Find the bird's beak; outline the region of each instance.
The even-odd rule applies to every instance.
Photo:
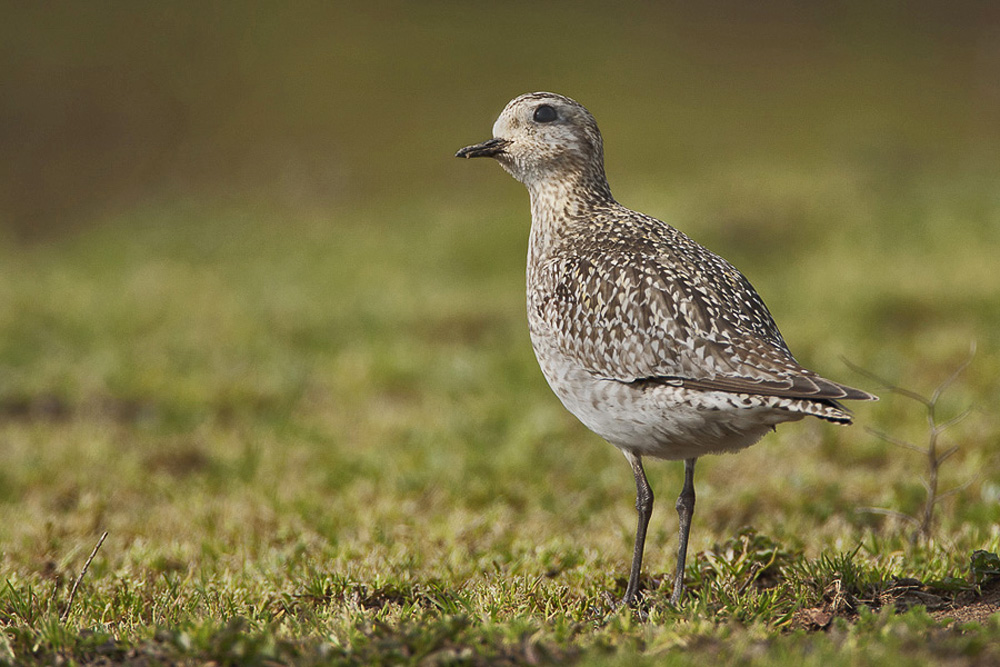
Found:
[[[454,156],[462,158],[487,157],[494,157],[503,152],[504,148],[511,143],[508,139],[494,138],[478,144],[465,147],[458,151]]]

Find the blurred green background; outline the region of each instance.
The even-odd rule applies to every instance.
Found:
[[[1000,10],[989,2],[837,3],[511,3],[499,6],[476,2],[380,3],[138,3],[5,3],[0,38],[0,146],[0,213],[4,229],[21,238],[87,224],[137,206],[181,201],[321,209],[400,202],[467,206],[470,199],[516,200],[516,188],[485,169],[447,160],[454,148],[487,136],[493,119],[507,100],[525,91],[552,90],[576,97],[593,111],[608,137],[609,170],[621,196],[670,190],[721,169],[823,169],[834,165],[897,184],[927,173],[932,178],[963,172],[995,172],[1000,133]]]
[[[923,502],[923,460],[866,432],[810,422],[785,427],[745,453],[700,461],[692,554],[747,525],[816,552],[866,543],[909,577],[955,571],[996,536],[1000,515],[997,404],[1000,381],[1000,4],[987,2],[849,2],[744,2],[3,3],[0,38],[0,577],[57,609],[99,532],[111,533],[87,579],[74,623],[102,623],[125,638],[199,618],[222,624],[236,612],[258,624],[293,623],[273,610],[303,588],[439,586],[462,591],[479,614],[495,586],[540,581],[582,611],[623,575],[635,520],[629,466],[560,407],[535,366],[524,321],[524,266],[529,220],[527,194],[494,163],[454,159],[456,149],[488,138],[493,120],[511,97],[539,89],[570,95],[591,109],[603,129],[610,186],[622,203],[671,222],[740,267],[760,291],[799,360],[830,378],[882,393],[882,402],[856,406],[858,423],[922,445],[928,429],[922,409],[848,369],[840,357],[927,395],[978,346],[976,358],[938,405],[940,420],[973,409],[942,441],[961,448],[941,471],[942,488],[962,488],[938,509],[942,550],[915,558],[897,538],[907,527],[892,517],[854,511],[867,505],[915,515]],[[315,627],[344,642],[366,622],[366,610],[320,596]],[[672,511],[659,509],[647,548],[647,572],[670,573],[675,527]],[[664,509],[680,484],[679,465],[650,465],[648,474]],[[550,614],[542,601],[498,616]],[[315,632],[305,620],[285,634]],[[383,617],[407,612],[387,603]]]

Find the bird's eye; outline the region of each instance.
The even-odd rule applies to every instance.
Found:
[[[547,123],[556,120],[557,116],[557,112],[552,106],[545,104],[539,106],[535,109],[533,117],[536,122],[543,123]]]

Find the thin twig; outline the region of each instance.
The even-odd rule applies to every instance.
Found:
[[[87,572],[92,562],[108,535],[108,531],[105,531],[100,538],[84,565],[80,573],[76,579],[72,587],[67,605],[61,617],[61,621],[65,622],[68,618],[79,586]]]
[[[942,432],[962,421],[972,413],[972,408],[969,408],[956,416],[936,426],[938,432]]]
[[[977,481],[978,478],[975,478],[953,488],[939,494],[937,500],[939,501],[963,491],[969,487],[973,481]]]
[[[939,453],[939,439],[946,430],[960,422],[970,414],[971,408],[943,422],[938,421],[937,411],[941,397],[973,360],[976,352],[976,345],[972,340],[968,357],[952,371],[948,377],[938,385],[929,397],[901,387],[851,362],[847,358],[842,359],[851,369],[879,383],[890,392],[910,399],[924,405],[928,432],[926,447],[922,448],[871,428],[865,430],[888,443],[922,454],[927,462],[927,479],[921,480],[926,496],[920,519],[890,510],[871,508],[865,510],[907,520],[917,527],[909,539],[913,544],[921,537],[930,538],[935,506],[943,499],[961,490],[965,486],[952,489],[945,493],[938,493],[940,466],[960,449],[956,444]]]
[[[860,512],[884,515],[902,520],[918,526],[919,520],[905,513],[885,508],[869,507],[862,507],[855,511]]]
[[[879,384],[889,392],[898,394],[911,399],[926,406],[929,404],[929,399],[918,393],[895,384],[889,380],[869,370],[855,364],[846,357],[841,356],[842,362],[855,372]]]
[[[841,357],[841,360],[852,370],[882,385],[886,390],[912,399],[926,406],[930,403],[927,398],[917,393],[894,384],[890,381],[862,367],[855,364],[845,357]]]
[[[959,451],[959,445],[954,445],[938,457],[938,463],[939,465],[945,461],[958,451]]]
[[[968,357],[956,368],[950,376],[937,387],[932,397],[929,398],[895,384],[879,375],[854,363],[842,355],[841,360],[852,370],[882,385],[886,390],[911,399],[922,404],[930,409],[940,396],[972,362],[976,353],[976,344],[974,340],[970,342],[970,349]]]
[[[926,454],[926,449],[918,447],[906,441],[894,437],[870,427],[865,427],[865,430],[869,433],[891,444],[922,454]]]
[[[960,364],[947,379],[940,384],[936,389],[932,397],[931,402],[936,403],[940,396],[958,377],[972,362],[976,353],[976,344],[974,340],[970,342],[970,349],[969,354],[965,361]]]
[[[751,584],[756,580],[759,573],[774,563],[774,555],[771,560],[766,566],[761,566],[760,563],[754,563],[751,567],[750,573],[745,580],[739,587],[737,590],[737,596],[742,595]]]

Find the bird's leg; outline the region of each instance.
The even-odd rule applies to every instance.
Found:
[[[634,606],[638,595],[639,581],[647,529],[652,511],[654,498],[653,493],[645,475],[640,456],[627,451],[624,453],[632,468],[636,484],[637,492],[636,507],[638,514],[638,519],[633,556],[629,580],[622,604],[629,606]]]
[[[671,605],[677,606],[680,601],[684,591],[684,576],[686,556],[691,523],[695,502],[695,493],[693,479],[696,458],[685,459],[685,478],[683,487],[676,504],[676,508],[679,518],[679,541],[677,561],[673,592],[670,601]]]

